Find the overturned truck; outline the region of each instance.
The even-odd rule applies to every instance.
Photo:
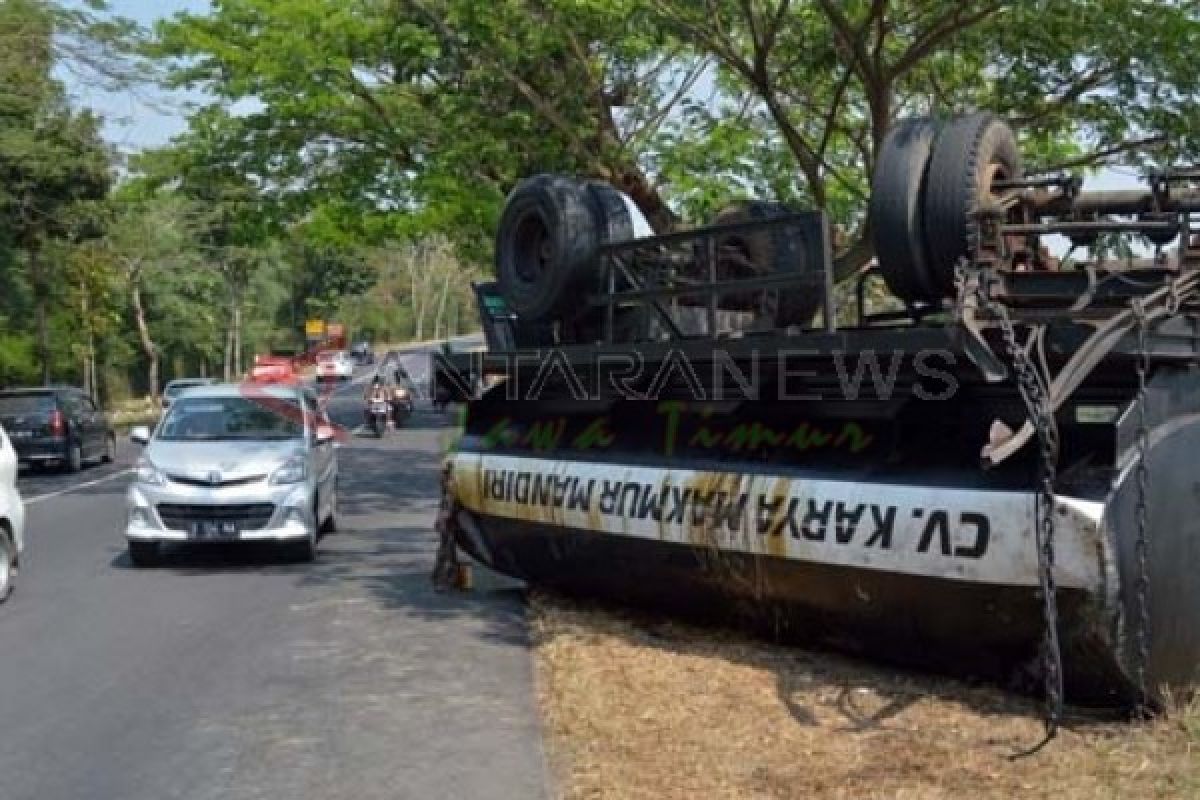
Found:
[[[637,237],[629,201],[609,185],[544,175],[519,183],[507,201],[496,243],[497,280],[476,287],[488,348],[480,354],[436,359],[434,379],[466,400],[465,430],[447,465],[441,527],[460,549],[500,572],[565,591],[739,617],[791,638],[816,640],[883,659],[994,677],[1039,676],[1050,699],[1123,706],[1151,704],[1196,681],[1200,650],[1200,330],[1193,214],[1200,211],[1200,171],[1152,174],[1141,191],[1089,191],[1072,175],[1025,177],[1013,132],[993,115],[977,113],[955,118],[906,120],[892,129],[878,160],[870,209],[876,264],[835,293],[829,228],[824,215],[755,202],[723,212],[708,228]],[[1142,259],[1100,256],[1114,234],[1134,234],[1147,244]],[[1061,261],[1046,246],[1056,234],[1071,249]]]

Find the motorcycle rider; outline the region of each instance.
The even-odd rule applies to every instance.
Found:
[[[378,402],[387,403],[391,405],[389,396],[381,375],[376,374],[373,378],[364,395],[364,415],[368,424],[371,422],[371,404]]]

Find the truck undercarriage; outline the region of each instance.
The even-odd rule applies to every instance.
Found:
[[[870,211],[878,264],[859,276],[855,302],[837,304],[828,223],[823,215],[757,202],[722,215],[707,228],[635,240],[614,189],[547,175],[525,181],[511,194],[497,241],[497,281],[476,286],[488,350],[436,360],[435,381],[467,402],[465,431],[448,463],[442,529],[459,547],[498,571],[562,590],[749,620],[788,638],[814,639],[888,660],[996,676],[1038,674],[1054,721],[1063,700],[1146,708],[1195,683],[1200,656],[1200,485],[1194,475],[1200,444],[1200,323],[1193,214],[1200,212],[1200,172],[1152,174],[1144,191],[1088,192],[1073,175],[1023,177],[1012,131],[991,115],[909,121],[895,127],[879,159]],[[1114,234],[1137,234],[1153,248],[1140,264],[1097,256]],[[1064,261],[1051,255],[1043,239],[1056,234],[1093,257]],[[884,309],[868,309],[868,286],[881,278],[892,296]]]

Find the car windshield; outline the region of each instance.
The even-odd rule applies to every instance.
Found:
[[[22,414],[49,411],[56,407],[55,399],[52,393],[28,393],[26,394],[16,394],[0,395],[0,414]]]
[[[185,396],[172,405],[158,433],[157,439],[171,441],[272,440],[290,439],[302,437],[304,432],[303,414],[296,398],[270,397],[211,397],[193,398]]]

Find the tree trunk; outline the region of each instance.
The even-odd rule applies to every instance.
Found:
[[[148,382],[152,399],[157,400],[159,396],[159,354],[150,334],[140,293],[139,277],[135,274],[130,276],[130,296],[140,345],[148,363]]]
[[[39,257],[39,251],[36,244],[30,246],[28,250],[28,267],[35,298],[35,314],[37,338],[37,347],[43,385],[49,385],[51,380],[49,336],[46,305],[48,288],[41,272]]]
[[[445,317],[445,311],[450,279],[448,274],[444,280],[435,319],[434,338],[436,339],[441,338],[442,324]]]
[[[659,234],[670,233],[680,221],[678,217],[667,205],[661,194],[644,174],[636,170],[628,170],[615,177],[616,187],[627,194],[637,206],[655,232]]]
[[[414,249],[412,256],[408,261],[408,267],[410,278],[412,311],[413,315],[413,339],[417,341],[423,341],[423,332],[424,310],[421,300],[421,287],[418,281],[418,252]]]
[[[226,331],[224,348],[223,353],[223,381],[227,383],[232,380],[232,365],[233,333],[231,327],[227,327]]]
[[[233,310],[234,364],[234,375],[241,376],[243,371],[242,356],[242,316],[240,304],[240,297],[235,297]]]

